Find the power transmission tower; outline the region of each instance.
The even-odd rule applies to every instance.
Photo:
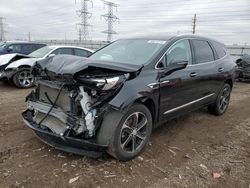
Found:
[[[0,17],[0,41],[4,41],[5,40],[4,31],[5,33],[4,29],[4,25],[3,21],[5,18],[4,17]]]
[[[194,14],[194,18],[192,20],[192,33],[195,34],[196,30],[196,20],[197,22],[196,14]]]
[[[115,34],[119,34],[113,30],[113,23],[117,21],[118,20],[120,19],[118,17],[114,15],[113,11],[114,7],[115,7],[117,11],[118,4],[115,4],[115,3],[103,0],[102,0],[104,4],[104,5],[108,6],[108,13],[102,15],[107,22],[108,24],[108,29],[104,31],[103,32],[103,33],[107,33],[108,34],[107,37],[107,41],[111,41],[112,39],[112,35]]]
[[[80,42],[83,38],[83,40],[87,40],[89,36],[89,32],[88,28],[92,26],[88,23],[89,18],[90,19],[92,15],[93,14],[88,11],[88,3],[89,1],[92,5],[93,6],[92,0],[81,0],[81,9],[77,11],[79,17],[81,17],[81,23],[76,24],[80,26],[79,30],[78,28],[79,36],[79,38]]]

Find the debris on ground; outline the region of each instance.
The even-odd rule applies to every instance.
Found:
[[[220,173],[214,172],[213,174],[213,178],[215,178],[216,179],[221,177],[221,174]]]
[[[69,184],[71,184],[78,180],[80,176],[76,176],[78,177],[71,178],[69,181]]]

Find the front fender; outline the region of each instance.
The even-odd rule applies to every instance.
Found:
[[[109,103],[113,108],[117,110],[122,111],[131,105],[136,101],[139,99],[145,99],[149,98],[153,100],[155,104],[158,104],[159,94],[159,87],[152,88],[147,85],[152,84],[152,82],[154,82],[158,83],[157,78],[158,73],[154,74],[151,70],[150,72],[143,73],[139,76],[131,80],[126,81],[121,89],[118,93]]]
[[[35,58],[22,58],[24,59],[20,59],[9,64],[6,68],[6,70],[9,69],[15,69],[21,66],[26,66],[30,67],[34,65],[37,59]]]

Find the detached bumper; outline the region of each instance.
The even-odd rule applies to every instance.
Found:
[[[99,145],[93,142],[91,142],[70,137],[63,137],[59,135],[42,130],[37,124],[32,121],[31,111],[27,110],[26,111],[22,113],[23,119],[26,125],[33,130],[40,139],[47,144],[59,150],[61,150],[69,153],[73,153],[78,155],[82,155],[96,158],[101,157],[105,151],[107,147],[108,146]]]

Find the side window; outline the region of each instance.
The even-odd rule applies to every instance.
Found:
[[[89,53],[88,55],[88,51],[76,48],[74,49],[75,53],[76,56],[84,57],[88,57]]]
[[[32,53],[30,52],[34,51],[33,46],[32,44],[23,44],[22,46],[22,50],[25,54],[25,52],[28,53]]]
[[[219,59],[225,56],[226,54],[226,50],[224,46],[224,45],[221,44],[217,42],[213,41],[212,44],[215,49],[216,52],[218,57],[217,59]]]
[[[214,61],[214,54],[212,49],[207,41],[202,40],[198,40],[194,39],[195,40],[192,40],[194,51],[195,56],[195,60],[196,64],[208,62]]]
[[[166,54],[163,60],[162,61],[162,65],[159,65],[165,67],[174,62],[174,61],[181,60],[188,61],[188,64],[192,64],[192,58],[190,45],[188,40],[183,40],[170,47],[170,48]]]
[[[11,44],[13,45],[9,45],[8,48],[9,50],[10,48],[11,52],[15,52],[20,53],[22,52],[21,44]]]
[[[63,55],[61,54],[66,55],[73,55],[73,49],[71,48],[60,48],[51,53],[57,55]]]

